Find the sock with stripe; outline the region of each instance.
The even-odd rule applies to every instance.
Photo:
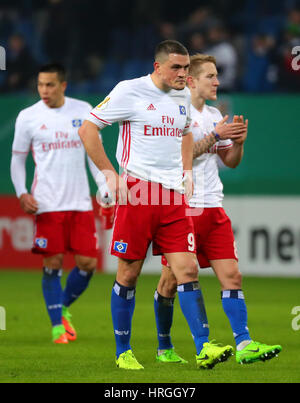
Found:
[[[42,286],[44,298],[49,316],[53,327],[56,326],[62,325],[62,296],[63,292],[62,291],[61,282],[62,270],[54,270],[44,267],[43,272]]]
[[[247,308],[245,302],[244,295],[242,290],[226,290],[221,292],[222,303],[224,311],[229,319],[234,336],[237,347],[241,342],[252,340],[249,334],[249,330],[247,324],[248,319]]]
[[[65,289],[63,293],[63,306],[68,307],[74,303],[87,288],[92,277],[94,273],[92,272],[88,272],[81,270],[76,266],[70,273],[68,277]]]
[[[111,299],[111,311],[114,330],[116,345],[116,354],[117,358],[126,351],[131,349],[130,343],[132,319],[135,307],[135,287],[127,287],[123,286],[116,281],[115,281],[112,292]]]
[[[159,343],[158,350],[165,350],[173,348],[171,340],[171,328],[173,320],[174,302],[175,298],[167,298],[162,296],[155,290],[154,303],[154,309],[156,321],[158,342]]]
[[[191,331],[196,347],[197,355],[199,355],[203,347],[203,343],[209,342],[209,328],[207,316],[205,307],[204,303],[204,299],[198,282],[192,282],[184,284],[178,286],[178,293],[180,305],[183,313],[187,321]]]

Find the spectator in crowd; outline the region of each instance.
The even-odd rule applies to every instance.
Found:
[[[277,78],[272,73],[274,54],[275,41],[273,37],[265,34],[258,34],[253,37],[250,48],[247,53],[246,62],[246,67],[243,82],[243,89],[249,92],[267,92],[273,89]]]
[[[291,36],[298,37],[299,39],[300,35],[300,4],[298,8],[294,8],[289,12],[286,25],[287,29],[287,30]]]
[[[287,0],[283,2],[271,0],[246,0],[238,4],[233,0],[217,0],[203,1],[200,6],[198,0],[191,0],[181,9],[174,7],[172,0],[159,1],[135,0],[128,2],[120,0],[112,0],[101,7],[101,24],[99,24],[99,15],[95,10],[95,3],[91,0],[49,0],[42,2],[35,0],[2,0],[0,7],[0,45],[6,47],[9,72],[6,80],[4,72],[0,78],[0,84],[2,92],[23,90],[28,88],[28,74],[32,75],[36,60],[38,64],[53,60],[60,61],[67,66],[71,83],[71,90],[84,83],[82,90],[92,92],[102,88],[105,81],[110,89],[130,71],[129,77],[139,75],[151,64],[154,43],[169,39],[179,40],[186,45],[191,53],[207,53],[216,56],[221,84],[220,90],[224,92],[235,90],[258,91],[282,90],[287,91],[298,91],[298,72],[291,67],[294,56],[291,53],[293,48],[300,45],[300,0]],[[19,33],[19,38],[10,40],[15,32]],[[224,22],[230,29],[230,34],[223,26]],[[100,79],[100,88],[93,83]],[[30,65],[30,74],[26,69]]]
[[[206,44],[206,40],[205,36],[203,32],[194,32],[189,38],[187,45],[190,54],[193,55],[199,53],[205,53]]]
[[[235,90],[237,73],[237,65],[238,63],[236,50],[232,44],[229,39],[229,32],[223,25],[217,24],[211,27],[210,27],[207,33],[207,37],[209,44],[208,49],[206,49],[206,53],[211,55],[215,57],[217,61],[218,68],[219,74],[219,79],[221,84],[219,88],[223,92],[227,92]]]
[[[188,42],[188,38],[190,38],[194,33],[207,31],[210,27],[218,22],[218,20],[213,14],[211,10],[207,7],[198,7],[191,13],[187,21],[180,25],[178,29],[178,39],[186,43]]]
[[[1,42],[6,41],[12,32],[14,28],[14,24],[17,14],[15,11],[0,7],[0,34]]]
[[[34,79],[36,73],[35,69],[36,65],[35,61],[32,56],[30,50],[26,44],[24,38],[19,34],[13,34],[8,41],[7,55],[6,66],[6,75],[2,90],[6,92],[21,91],[30,89],[32,83]]]

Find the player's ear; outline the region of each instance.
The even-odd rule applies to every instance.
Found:
[[[195,88],[194,80],[192,76],[189,75],[187,78],[187,84],[189,88]]]
[[[62,81],[62,86],[64,93],[66,90],[67,86],[67,82],[65,81],[63,83]]]
[[[154,64],[154,70],[156,73],[160,73],[160,67],[161,63],[157,61],[155,61]]]

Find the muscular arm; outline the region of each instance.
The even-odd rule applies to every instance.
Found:
[[[95,124],[89,121],[85,121],[81,127],[78,132],[87,153],[90,158],[96,166],[104,175],[106,179],[108,188],[111,192],[113,200],[119,199],[120,204],[127,204],[127,199],[129,196],[127,186],[123,179],[119,177],[113,166],[108,158],[106,154],[102,143],[99,137],[98,128]]]
[[[244,145],[242,144],[233,143],[233,145],[230,149],[226,150],[220,150],[219,149],[218,154],[225,165],[230,168],[235,168],[239,165],[242,160],[244,153]]]
[[[32,195],[28,194],[26,187],[26,165],[27,153],[13,153],[11,163],[11,177],[18,199],[19,197],[21,207],[26,213],[31,214],[35,214],[38,209],[38,204]]]
[[[193,162],[193,148],[194,142],[192,132],[189,132],[188,134],[183,137],[182,144],[182,151],[183,169],[184,171],[191,170],[192,170]]]
[[[221,140],[230,139],[235,142],[240,143],[244,142],[245,131],[247,132],[248,121],[244,125],[244,119],[236,119],[231,123],[227,125],[228,115],[226,115],[216,126],[215,130]],[[207,151],[217,142],[214,134],[211,133],[203,139],[198,141],[194,143],[193,157],[194,159],[200,156]]]
[[[23,194],[27,194],[28,192],[26,188],[26,165],[27,153],[13,153],[12,155],[10,171],[11,171],[11,178],[18,198]]]
[[[183,163],[184,177],[183,181],[184,181],[185,192],[187,200],[188,200],[192,197],[193,193],[193,187],[194,189],[193,182],[192,172],[193,160],[193,146],[194,142],[192,132],[189,132],[188,134],[183,137],[182,146],[182,157]]]
[[[214,134],[210,133],[212,134],[210,134],[204,138],[194,143],[193,150],[193,159],[194,159],[200,156],[209,150],[216,142],[216,140]]]
[[[81,127],[78,132],[81,139],[88,155],[93,162],[100,171],[111,171],[117,174],[113,166],[107,156],[101,141],[99,137],[98,127],[93,123],[89,121],[85,121]]]
[[[242,160],[244,153],[244,144],[247,138],[248,132],[248,120],[246,120],[245,124],[245,128],[240,137],[240,138],[233,139],[233,145],[230,149],[226,150],[218,150],[218,154],[225,165],[231,168],[235,168],[239,165]],[[244,123],[244,118],[243,116],[237,117],[239,116],[235,116],[234,119],[235,122],[240,122]]]

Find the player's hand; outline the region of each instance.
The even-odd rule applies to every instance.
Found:
[[[115,201],[109,188],[106,182],[99,187],[99,193],[97,193],[97,200],[99,204],[106,206],[110,206],[115,205]]]
[[[20,197],[20,203],[21,207],[25,213],[30,214],[35,214],[38,210],[38,204],[37,202],[32,195],[28,194],[22,194]]]
[[[131,200],[130,197],[130,193],[128,189],[127,185],[123,178],[115,173],[112,172],[108,174],[105,174],[107,181],[107,185],[111,193],[112,197],[113,200],[121,205],[126,205]]]
[[[231,123],[227,123],[229,117],[227,114],[216,126],[215,130],[218,135],[219,135],[221,140],[231,139],[231,140],[235,141],[236,139],[240,139],[242,138],[244,134],[246,129],[247,129],[245,124],[246,123],[235,120]]]
[[[237,116],[238,115],[234,116],[233,122],[237,123],[241,123],[245,124],[245,129],[240,138],[233,139],[234,143],[242,145],[246,140],[247,139],[248,131],[248,120],[247,118],[245,122],[244,120],[244,116],[243,115]]]
[[[185,192],[185,196],[187,200],[186,200],[187,202],[192,198],[194,190],[194,186],[193,179],[192,171],[187,170],[185,171],[184,172],[183,181]]]

